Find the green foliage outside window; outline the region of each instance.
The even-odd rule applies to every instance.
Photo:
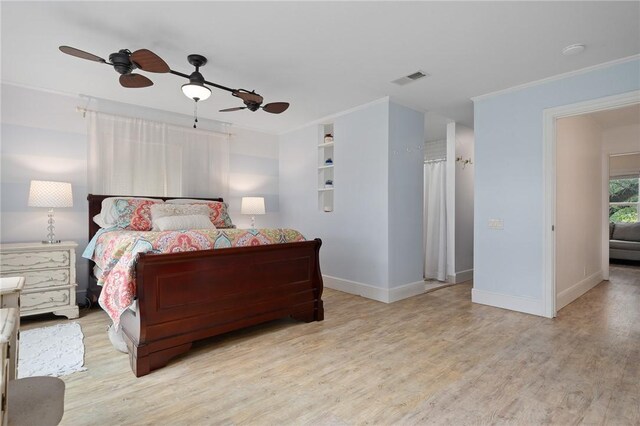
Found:
[[[633,203],[630,205],[610,205],[609,212],[609,220],[616,223],[623,222],[638,222],[639,180],[637,177],[632,177],[628,178],[620,178],[610,179],[609,184],[610,203]]]

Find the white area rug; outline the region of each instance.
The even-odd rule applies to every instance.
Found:
[[[77,371],[84,371],[84,353],[83,334],[79,323],[72,323],[60,324],[53,326],[22,331],[20,333],[18,371],[18,378],[36,376],[53,376],[57,377],[70,374]]]

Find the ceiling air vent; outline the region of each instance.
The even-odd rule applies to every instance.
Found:
[[[408,75],[392,81],[392,83],[402,86],[420,79],[428,76],[430,74],[428,74],[420,70]]]

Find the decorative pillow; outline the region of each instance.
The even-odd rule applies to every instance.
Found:
[[[633,223],[616,223],[614,229],[612,238],[615,240],[629,241],[640,242],[640,222]]]
[[[167,204],[174,204],[178,205],[183,204],[206,204],[211,210],[210,215],[211,221],[215,226],[217,228],[235,228],[235,227],[228,213],[228,207],[227,203],[216,201],[192,199],[173,199],[167,200]]]
[[[609,239],[613,239],[613,235],[615,227],[615,223],[614,222],[610,222],[609,225]]]
[[[94,224],[95,223],[101,228],[106,228],[110,226],[104,222],[102,219],[101,214],[98,214],[93,217]]]
[[[129,230],[142,231],[149,231],[152,229],[150,207],[155,204],[162,203],[162,200],[128,199],[116,199],[113,204],[113,208],[116,218],[113,224],[118,227]]]
[[[152,221],[152,227],[154,231],[159,229],[157,222],[158,219],[171,216],[199,215],[210,216],[211,212],[207,204],[157,204],[151,206],[150,209]]]
[[[106,225],[105,227],[113,226],[117,223],[125,222],[122,217],[122,213],[125,208],[121,200],[129,200],[150,201],[156,204],[161,204],[164,202],[158,199],[137,197],[110,197],[104,199],[102,202],[100,215],[102,224]],[[121,203],[116,209],[116,202]]]
[[[194,215],[167,216],[155,219],[154,223],[160,231],[178,230],[201,229],[215,229],[215,227],[210,220],[208,214],[200,215]]]

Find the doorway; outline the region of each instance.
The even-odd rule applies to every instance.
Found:
[[[544,231],[545,244],[544,263],[544,312],[547,317],[555,317],[558,309],[579,297],[604,279],[608,279],[609,271],[609,204],[608,185],[610,148],[603,149],[602,133],[598,136],[599,125],[593,113],[605,113],[640,104],[640,90],[630,93],[544,110],[544,145],[545,206]],[[572,140],[558,144],[558,131],[567,133],[573,131]],[[635,139],[638,146],[634,151],[640,151],[640,139]]]

